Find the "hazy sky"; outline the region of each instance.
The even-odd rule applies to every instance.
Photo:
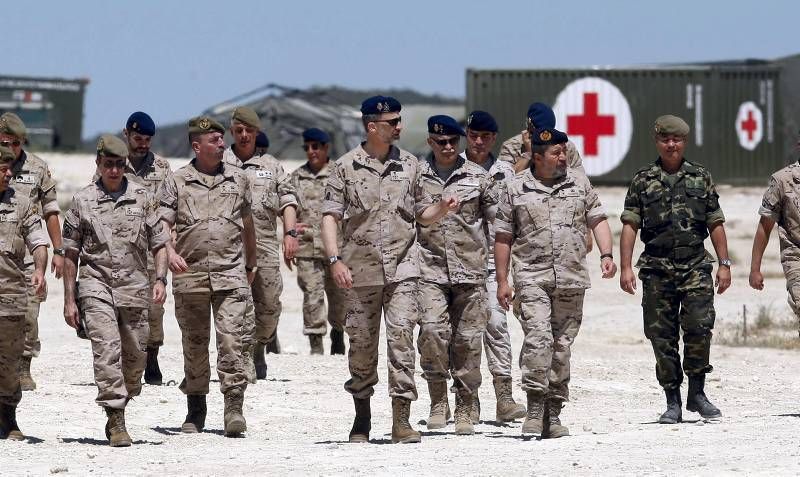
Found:
[[[616,65],[750,58],[772,58],[800,53],[800,43],[795,32],[800,16],[800,3],[795,0],[761,1],[728,0],[652,2],[646,1],[413,1],[239,1],[235,2],[144,0],[125,2],[94,0],[77,2],[47,1],[17,2],[5,12],[7,33],[3,74],[90,78],[85,105],[84,136],[122,128],[129,113],[139,108],[151,114],[158,125],[183,120],[209,106],[270,82],[298,87],[335,84],[352,87],[410,87],[423,92],[459,96],[465,94],[465,67],[525,68],[555,66]]]

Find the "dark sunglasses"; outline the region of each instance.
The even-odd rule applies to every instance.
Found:
[[[320,149],[324,146],[322,144],[314,143],[311,144],[304,144],[303,143],[302,148],[304,151],[308,151],[310,149],[315,151]]]
[[[448,139],[433,139],[433,141],[441,147],[444,147],[448,145],[448,144],[452,146],[456,146],[460,143],[460,138],[458,136]]]
[[[21,141],[17,140],[13,140],[15,141],[4,141],[0,142],[0,144],[4,147],[11,147],[9,146],[17,147],[21,145]]]
[[[375,120],[371,122],[383,122],[388,124],[393,127],[396,127],[402,120],[401,116],[392,119],[384,120]]]
[[[101,161],[99,166],[105,169],[111,169],[115,168],[120,169],[124,169],[126,165],[126,161],[124,160],[119,160],[115,161]]]

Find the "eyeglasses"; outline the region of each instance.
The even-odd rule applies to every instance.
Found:
[[[456,146],[460,143],[460,138],[457,136],[449,139],[432,139],[433,141],[441,147],[444,147],[448,145],[448,144],[452,146]]]
[[[402,119],[400,115],[397,117],[392,119],[382,120],[375,120],[371,122],[381,122],[386,123],[391,126],[394,127],[401,123]]]
[[[18,147],[21,145],[21,141],[17,140],[13,140],[15,141],[4,141],[0,142],[0,145],[4,147],[8,147],[12,146],[14,147]]]
[[[312,143],[308,144],[304,144],[303,143],[302,148],[304,151],[308,151],[310,149],[315,151],[320,149],[324,146],[323,145],[318,143]]]

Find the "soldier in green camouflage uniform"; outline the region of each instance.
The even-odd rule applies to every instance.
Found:
[[[309,128],[303,132],[304,147],[308,162],[291,173],[290,177],[298,199],[298,222],[296,226],[299,239],[299,249],[295,256],[298,284],[303,292],[303,334],[308,336],[312,354],[324,354],[323,340],[326,330],[326,320],[331,326],[331,354],[344,354],[344,323],[343,292],[335,283],[330,272],[321,238],[320,228],[324,195],[329,173],[329,156],[330,138],[327,133],[317,128]],[[327,313],[324,307],[326,296],[328,304]]]
[[[723,215],[712,178],[706,168],[684,159],[683,154],[689,130],[688,124],[680,118],[667,115],[658,118],[655,123],[654,135],[659,157],[656,162],[639,170],[632,179],[625,201],[625,208],[621,216],[623,227],[620,244],[621,256],[621,271],[620,282],[622,289],[631,294],[635,293],[636,281],[631,265],[634,242],[639,228],[645,248],[637,263],[643,287],[642,303],[645,335],[651,342],[656,360],[656,373],[659,383],[665,390],[667,409],[660,418],[661,423],[678,423],[682,419],[680,386],[683,379],[678,343],[681,329],[683,331],[684,351],[683,370],[690,380],[686,404],[687,410],[699,412],[704,418],[720,417],[720,411],[709,402],[704,392],[705,375],[713,370],[708,360],[715,317],[713,302],[714,284],[711,276],[713,259],[703,246],[704,239],[710,236],[719,261],[717,276],[718,293],[723,293],[730,285],[730,261],[728,257]]]
[[[12,166],[12,184],[17,193],[28,195],[32,199],[35,209],[35,213],[44,219],[46,230],[54,247],[51,268],[57,278],[61,279],[64,260],[59,219],[60,210],[56,194],[56,184],[45,161],[37,156],[23,149],[27,134],[26,127],[20,118],[13,113],[8,112],[0,116],[0,145],[11,149],[16,158]],[[24,356],[20,363],[20,378],[22,391],[29,391],[36,388],[36,384],[31,375],[31,362],[34,357],[38,357],[41,347],[39,336],[38,320],[40,309],[40,303],[46,300],[48,294],[38,295],[30,290],[26,315]],[[34,261],[31,255],[27,254],[25,260],[25,269],[29,280],[34,268]]]
[[[25,192],[18,192],[11,184],[13,174],[12,163],[17,157],[10,148],[0,146],[0,439],[20,440],[25,439],[16,422],[16,409],[22,397],[19,374],[19,362],[23,354],[25,321],[30,289],[41,295],[46,292],[46,282],[43,275],[47,260],[47,242],[41,227],[41,219],[36,213],[36,206],[33,199]],[[32,257],[34,265],[30,283],[25,268],[26,249]]]

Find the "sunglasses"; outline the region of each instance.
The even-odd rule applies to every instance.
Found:
[[[313,150],[315,151],[320,149],[324,146],[323,145],[318,143],[313,143],[311,144],[304,144],[303,143],[302,148],[304,151]]]
[[[401,122],[402,118],[399,116],[397,117],[392,119],[384,120],[375,120],[371,122],[381,122],[386,123],[393,127],[396,127]]]
[[[8,147],[12,146],[14,147],[18,147],[21,145],[21,141],[17,140],[13,140],[15,141],[4,141],[0,142],[0,145],[4,147]]]
[[[120,169],[124,169],[126,165],[126,161],[124,160],[120,160],[122,161],[102,161],[100,164],[101,167],[105,169],[114,169],[112,168]]]
[[[441,147],[446,147],[448,144],[452,146],[456,146],[460,143],[460,138],[458,136],[448,139],[433,139],[433,141]]]

